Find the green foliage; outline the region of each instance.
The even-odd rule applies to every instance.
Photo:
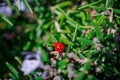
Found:
[[[66,0],[68,1],[62,0],[32,0],[29,2],[26,0],[18,0],[19,3],[17,4],[11,0],[6,0],[6,3],[12,11],[12,13],[9,17],[4,14],[0,13],[0,35],[1,33],[0,42],[1,47],[0,56],[0,63],[1,61],[0,68],[1,66],[0,78],[11,78],[19,80],[25,79],[36,80],[43,80],[43,77],[37,73],[44,71],[43,69],[39,68],[31,73],[30,75],[24,76],[20,70],[21,65],[24,58],[20,53],[23,51],[28,51],[37,52],[38,49],[42,52],[40,57],[43,63],[50,66],[56,70],[52,76],[48,74],[47,79],[53,79],[57,76],[61,76],[61,80],[100,80],[98,79],[104,80],[108,80],[112,79],[119,80],[120,78],[120,52],[119,54],[120,48],[120,27],[119,29],[120,23],[120,4],[119,0]],[[51,53],[54,52],[54,42],[62,42],[66,47],[64,51],[55,62],[54,66],[51,61],[52,56]],[[69,63],[72,65],[74,74],[72,77],[69,77],[69,72],[67,68]],[[27,10],[21,11],[19,7],[20,3],[19,1],[23,1],[24,4]],[[15,58],[19,62],[20,64],[16,64]],[[72,58],[68,56],[72,53]],[[34,78],[34,75],[37,75],[37,78]],[[48,71],[48,73],[53,73]]]
[[[19,73],[10,63],[6,62],[7,67],[8,67],[13,74],[10,74],[10,76],[14,79],[22,79],[21,75]]]
[[[44,49],[41,49],[41,57],[40,57],[43,62],[45,63],[49,63],[50,61],[50,60],[47,53]]]

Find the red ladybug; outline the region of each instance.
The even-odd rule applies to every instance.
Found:
[[[54,49],[60,53],[62,53],[64,51],[65,47],[65,45],[64,44],[60,42],[56,42],[55,44],[54,42]]]

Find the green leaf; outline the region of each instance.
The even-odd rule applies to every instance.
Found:
[[[10,73],[9,75],[12,79],[17,80],[16,76],[14,74]]]
[[[12,9],[12,5],[10,1],[11,0],[6,0],[7,5]]]
[[[106,0],[105,8],[106,6],[106,8],[113,7],[115,0]]]
[[[77,24],[73,35],[72,41],[74,42],[75,40],[76,35],[77,37],[77,29],[78,27]]]
[[[83,66],[85,71],[89,71],[91,67],[91,62],[88,62],[83,65],[85,66]]]
[[[9,68],[12,73],[14,74],[10,76],[14,76],[13,75],[15,76],[14,79],[16,76],[17,79],[21,79],[20,74],[18,72],[10,63],[6,62],[7,67]]]
[[[98,11],[106,11],[104,10],[108,9],[103,6],[91,6],[90,8],[94,9]]]
[[[66,38],[64,37],[62,37],[61,36],[60,41],[65,43],[66,44],[72,44],[72,42]]]
[[[95,23],[94,26],[95,31],[97,36],[99,40],[103,40],[103,34],[101,33],[101,29],[99,25]]]
[[[85,74],[85,72],[80,72],[78,76],[75,80],[84,80]]]
[[[95,32],[93,30],[89,30],[89,32],[86,37],[88,39],[92,39],[94,36]]]
[[[53,20],[50,20],[52,21],[45,23],[47,24],[44,24],[42,29],[46,29],[51,28],[49,27],[53,24]]]
[[[91,40],[79,37],[77,37],[77,39],[80,43],[81,42],[91,45],[94,45],[93,41]]]
[[[112,66],[110,67],[109,67],[104,64],[103,64],[99,67],[102,69],[106,75],[110,77],[112,75],[114,75],[114,71],[112,70],[114,70]]]
[[[81,52],[75,49],[72,50],[76,53],[78,53],[76,54],[80,57],[78,58],[86,58]]]
[[[61,8],[57,7],[57,8],[62,15],[68,20],[75,24],[78,24],[78,22],[77,22],[69,17],[67,13],[64,12]],[[79,24],[79,25],[80,25],[81,24]]]
[[[91,40],[79,37],[77,37],[77,39],[81,44],[81,48],[84,49],[87,45],[91,45],[94,46],[93,40],[92,42]]]
[[[66,68],[68,61],[67,57],[66,59],[64,59],[59,62],[58,61],[58,65],[59,67],[57,68],[61,69],[61,70]]]
[[[114,15],[116,18],[120,19],[120,16],[116,15]]]
[[[22,62],[20,58],[16,56],[15,57],[15,58],[22,67]]]
[[[49,56],[48,58],[48,53],[42,48],[40,48],[41,52],[41,57],[40,55],[41,60],[45,63],[49,63],[50,61]]]
[[[11,26],[13,26],[12,22],[3,15],[0,14],[0,17]]]
[[[65,1],[63,2],[58,4],[53,7],[55,8],[59,7],[62,8],[68,6],[69,6],[73,3],[70,1]]]
[[[33,13],[33,11],[29,4],[28,4],[27,0],[22,0],[30,12],[31,13]]]
[[[87,80],[94,80],[94,76],[92,75],[88,75],[86,79]]]
[[[105,0],[101,0],[94,2],[90,4],[85,5],[78,8],[78,10],[80,10],[88,8],[91,6],[97,5],[103,2]]]
[[[36,80],[43,80],[42,76],[40,76],[35,79]]]
[[[27,51],[30,47],[31,43],[32,42],[28,41],[23,48],[23,50]]]
[[[117,9],[113,8],[113,12],[119,14],[120,14],[120,9]]]
[[[99,40],[103,40],[103,36],[101,32],[101,28],[100,30],[99,26],[96,25],[94,28],[97,36]]]
[[[103,40],[103,34],[101,33],[101,29],[102,29],[100,25],[102,25],[102,24],[104,21],[106,17],[104,16],[100,16],[96,17],[96,18],[92,23],[97,36],[99,40]]]
[[[82,31],[84,29],[91,29],[93,27],[91,26],[82,26],[78,24],[76,24],[72,22],[69,20],[65,21],[73,28],[77,27],[75,26],[78,25],[78,28],[76,28],[80,31]]]
[[[92,21],[98,25],[102,25],[102,24],[106,18],[106,16],[102,15],[98,16]]]

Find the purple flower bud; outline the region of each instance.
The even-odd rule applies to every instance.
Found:
[[[44,71],[42,75],[43,79],[45,79],[47,77],[48,71]]]
[[[0,9],[0,13],[4,14],[4,15],[9,17],[10,15],[11,17],[12,11],[8,6],[1,6]]]
[[[75,73],[74,74],[74,70],[72,66],[68,64],[67,67],[68,72],[68,76],[69,78],[74,77]]]
[[[37,52],[36,54],[32,54],[32,53],[26,55],[24,62],[23,60],[23,65],[21,69],[24,73],[24,75],[28,75],[29,74],[38,68],[38,67],[43,68],[44,66],[44,65],[41,59],[40,58],[40,53],[42,52],[38,51]],[[31,58],[36,58],[34,59],[29,59]]]
[[[61,80],[61,77],[59,76],[55,76],[53,80]]]
[[[29,74],[33,71],[39,67],[40,63],[38,60],[26,60],[28,59],[24,60],[23,65],[21,69],[24,73],[24,75],[28,75]]]

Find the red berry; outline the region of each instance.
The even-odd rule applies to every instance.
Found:
[[[56,42],[55,44],[54,42],[54,49],[60,53],[62,53],[64,51],[65,47],[65,45],[64,44],[60,42]]]

